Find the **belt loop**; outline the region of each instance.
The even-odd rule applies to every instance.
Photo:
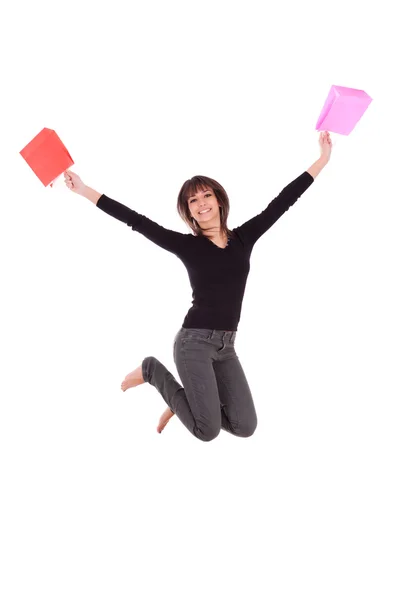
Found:
[[[233,342],[235,338],[235,333],[233,330],[231,333],[230,339],[230,343],[234,343]]]
[[[214,335],[215,331],[216,330],[211,330],[210,338],[208,339],[212,339]]]

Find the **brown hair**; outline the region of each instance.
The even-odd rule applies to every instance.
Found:
[[[212,189],[220,205],[220,211],[221,233],[229,237],[232,233],[227,226],[227,220],[229,213],[230,205],[228,196],[224,188],[218,182],[211,178],[204,176],[197,175],[186,181],[183,185],[178,196],[177,209],[179,214],[184,221],[192,230],[197,236],[204,235],[203,231],[196,221],[191,216],[188,204],[188,199],[200,190]]]

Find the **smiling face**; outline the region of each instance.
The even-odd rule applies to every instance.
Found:
[[[227,225],[227,220],[229,213],[229,198],[223,186],[217,180],[201,175],[196,175],[184,182],[179,192],[177,202],[177,209],[180,216],[196,236],[203,235],[216,238],[221,237],[226,237],[230,232]]]
[[[218,201],[212,189],[210,188],[206,188],[202,189],[198,189],[196,193],[188,198],[188,205],[191,216],[196,220],[200,227],[204,224],[207,224],[207,227],[214,226],[219,227],[220,221],[220,213]]]

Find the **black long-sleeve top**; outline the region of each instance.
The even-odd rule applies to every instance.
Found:
[[[259,214],[232,230],[232,234],[226,247],[222,248],[204,236],[196,236],[191,233],[185,234],[164,228],[155,222],[105,195],[100,196],[97,204],[98,208],[129,226],[162,248],[176,255],[186,267],[192,289],[192,305],[185,317],[182,326],[186,328],[213,329],[231,331],[236,331],[239,323],[246,284],[250,268],[250,256],[255,243],[300,197],[314,181],[313,177],[306,171],[284,188],[278,196]]]

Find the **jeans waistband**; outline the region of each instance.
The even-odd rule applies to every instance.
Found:
[[[221,330],[211,329],[187,328],[182,327],[180,331],[185,332],[195,335],[197,334],[208,337],[210,339],[218,339],[222,341],[228,341],[232,344],[235,340],[236,336],[236,331]]]

